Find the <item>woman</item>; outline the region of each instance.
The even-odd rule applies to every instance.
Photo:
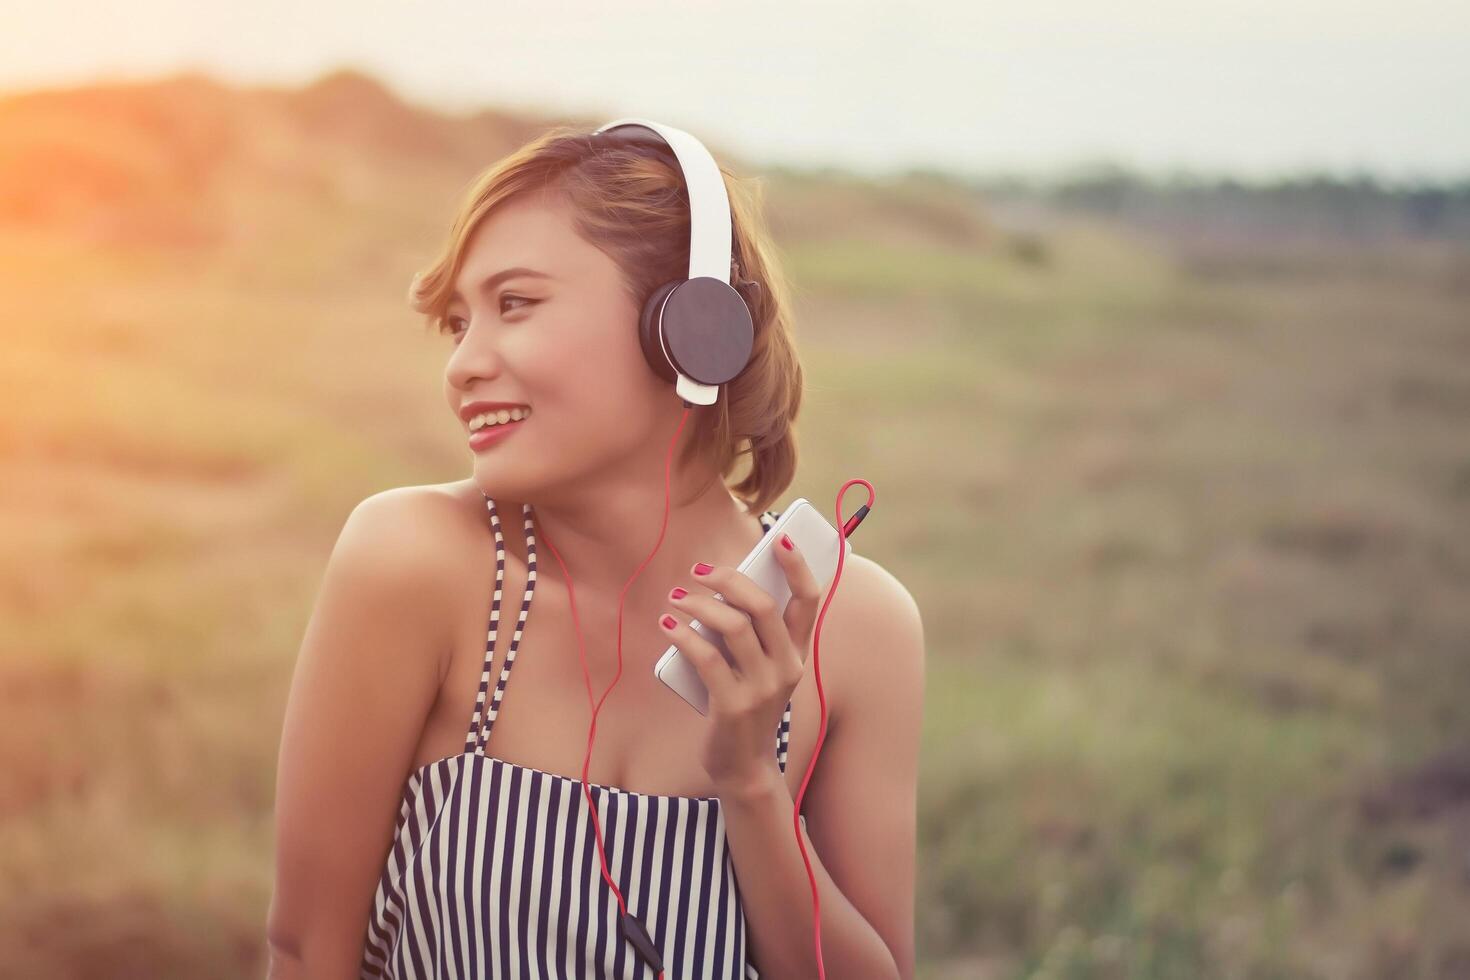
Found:
[[[645,296],[688,271],[688,200],[673,157],[644,145],[557,128],[501,161],[471,187],[440,260],[415,279],[411,300],[449,338],[443,395],[471,450],[471,474],[455,483],[384,490],[356,506],[335,545],[303,642],[286,712],[278,771],[276,884],[267,923],[272,977],[653,977],[621,934],[601,860],[663,954],[665,979],[816,976],[810,888],[790,813],[818,736],[820,705],[809,658],[815,602],[773,619],[748,601],[753,584],[734,569],[778,514],[769,508],[792,482],[802,375],[790,333],[788,301],[758,209],[728,174],[737,275],[762,287],[748,292],[755,332],[750,364],[708,405],[685,411],[671,384],[648,369],[636,327]],[[918,612],[907,590],[878,564],[852,553],[822,628],[823,688],[829,707],[827,736],[803,802],[808,854],[819,885],[823,963],[830,978],[912,977],[916,782],[923,681],[923,638]],[[672,642],[711,668],[710,648],[687,624],[723,615],[748,673],[721,663],[721,694],[701,716],[652,676],[652,663]],[[609,690],[598,716],[595,753],[586,761],[589,693]],[[782,557],[793,586],[809,573],[798,551]],[[595,795],[604,851],[600,855],[585,794]],[[750,471],[732,487],[724,481],[744,455]],[[478,431],[494,404],[498,433]],[[364,425],[387,406],[364,405]]]

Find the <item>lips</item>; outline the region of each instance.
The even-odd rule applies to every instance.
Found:
[[[470,434],[468,440],[468,444],[472,451],[478,451],[501,441],[520,429],[527,420],[522,420],[485,426]]]

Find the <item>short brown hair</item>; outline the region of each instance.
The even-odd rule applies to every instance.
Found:
[[[524,192],[552,190],[570,205],[578,234],[612,258],[638,308],[659,285],[689,275],[689,208],[687,192],[671,152],[559,125],[489,166],[473,181],[454,218],[449,239],[437,261],[415,276],[410,291],[411,308],[428,316],[431,328],[444,329],[449,300],[468,240],[479,223],[499,205]],[[788,286],[776,260],[776,248],[762,217],[760,184],[743,180],[720,168],[731,204],[733,258],[746,279],[760,283],[759,294],[749,297],[755,334],[750,362],[705,412],[698,412],[682,438],[681,466],[707,458],[723,480],[731,475],[741,456],[750,455],[751,469],[731,490],[752,514],[767,511],[793,480],[797,459],[794,423],[802,400],[803,374],[791,332]]]

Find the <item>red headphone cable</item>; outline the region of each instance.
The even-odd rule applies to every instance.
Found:
[[[820,637],[823,620],[840,581],[846,549],[844,543],[866,516],[876,501],[876,493],[871,483],[859,477],[844,482],[838,491],[835,506],[837,525],[841,530],[838,543],[837,564],[833,579],[816,621],[813,639],[812,663],[820,708],[820,719],[818,733],[807,769],[794,800],[792,822],[794,831],[807,873],[812,893],[814,946],[819,979],[826,980],[821,943],[820,920],[820,902],[817,881],[807,852],[800,822],[801,805],[825,739],[828,714],[820,668]],[[850,519],[844,521],[842,515],[842,498],[847,489],[854,484],[862,484],[868,490],[868,499]]]
[[[617,670],[613,679],[599,700],[593,705],[588,735],[588,745],[582,772],[582,788],[592,818],[602,875],[616,898],[621,914],[621,927],[623,932],[655,970],[659,980],[663,980],[662,957],[641,921],[628,911],[624,898],[608,869],[599,818],[587,781],[598,713],[622,673],[622,616],[624,599],[629,588],[660,547],[667,527],[671,498],[670,473],[673,450],[689,416],[690,405],[686,401],[683,415],[670,443],[665,462],[665,505],[659,535],[652,552],[646,557],[623,587],[619,597],[617,643]],[[590,705],[592,703],[592,687],[571,578],[556,548],[542,528],[542,535],[561,568],[567,585],[572,616]]]
[[[617,670],[612,681],[596,703],[592,704],[592,687],[571,577],[554,543],[541,527],[540,534],[560,566],[567,585],[570,606],[585,681],[592,712],[588,735],[588,746],[583,765],[581,786],[592,818],[602,875],[616,897],[621,914],[621,927],[624,935],[654,969],[659,980],[664,980],[662,956],[640,919],[628,911],[624,897],[608,870],[600,822],[587,779],[595,736],[597,716],[607,697],[620,678],[622,670],[622,612],[626,593],[660,547],[666,531],[671,500],[670,477],[673,450],[689,416],[690,403],[685,400],[683,415],[670,443],[665,462],[665,505],[658,538],[653,549],[625,584],[618,598]],[[799,823],[800,807],[824,740],[827,726],[827,708],[820,675],[819,645],[822,622],[841,576],[845,549],[839,540],[837,569],[815,625],[812,659],[821,711],[819,730],[813,754],[793,805],[793,826],[806,868],[813,897],[814,940],[819,976],[825,980],[820,937],[820,905],[817,885]],[[844,483],[837,493],[836,514],[844,540],[851,535],[875,502],[876,494],[871,484],[861,479],[852,479]],[[869,500],[847,521],[842,521],[841,498],[847,487],[859,482],[868,488]]]

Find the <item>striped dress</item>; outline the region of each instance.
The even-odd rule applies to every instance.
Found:
[[[496,549],[496,579],[481,680],[463,752],[422,766],[407,777],[393,835],[371,908],[360,970],[361,978],[496,978],[500,980],[579,978],[655,979],[620,932],[618,904],[603,877],[581,780],[493,758],[484,751],[505,690],[537,580],[533,510],[523,504],[528,574],[518,622],[487,712],[486,699],[499,621],[505,565],[504,538],[493,499],[486,497]],[[745,921],[718,798],[642,794],[606,785],[589,784],[603,832],[609,869],[631,911],[642,920],[663,956],[665,980],[750,980],[759,974],[747,960]],[[785,771],[791,707],[789,700],[774,739],[779,768]],[[778,514],[767,510],[759,518],[768,531]]]

